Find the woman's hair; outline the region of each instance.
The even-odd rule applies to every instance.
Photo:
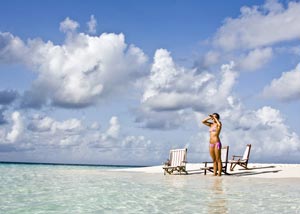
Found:
[[[220,119],[220,115],[217,113],[213,113],[213,115],[215,115],[218,120]]]

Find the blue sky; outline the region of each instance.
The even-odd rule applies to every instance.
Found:
[[[149,165],[160,164],[166,159],[171,148],[188,147],[188,161],[201,162],[210,158],[208,154],[208,130],[200,121],[212,112],[219,112],[223,126],[221,137],[223,145],[230,145],[230,155],[242,153],[247,143],[253,144],[252,162],[274,162],[299,163],[300,145],[299,110],[300,98],[300,28],[300,1],[230,1],[230,5],[219,1],[173,1],[1,1],[0,13],[0,161],[58,162],[63,163],[120,164]]]

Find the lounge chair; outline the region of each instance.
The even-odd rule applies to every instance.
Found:
[[[187,154],[187,148],[183,149],[176,149],[170,150],[170,155],[168,160],[165,164],[163,168],[164,170],[164,176],[166,173],[171,174],[175,171],[179,172],[181,174],[183,171],[186,175],[187,174],[186,167],[187,160],[186,162]]]
[[[233,171],[236,165],[238,165],[246,169],[248,169],[247,165],[249,160],[250,152],[251,148],[251,144],[247,144],[245,151],[243,155],[244,156],[241,156],[233,155],[232,160],[229,160],[230,166],[230,170]]]
[[[227,170],[228,156],[229,150],[229,146],[223,146],[221,150],[222,169],[222,172],[227,175],[228,175]],[[204,175],[208,174],[207,173],[207,171],[214,172],[213,169],[213,165],[212,167],[213,162],[204,162],[204,167],[200,169],[203,170],[204,170]],[[207,165],[210,164],[209,166]]]

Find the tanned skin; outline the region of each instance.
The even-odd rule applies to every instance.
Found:
[[[215,175],[221,176],[222,167],[221,152],[221,148],[217,148],[216,144],[221,142],[219,136],[222,128],[222,124],[219,120],[218,117],[220,117],[216,114],[211,114],[206,118],[202,120],[202,123],[205,125],[210,127],[210,129],[214,129],[214,131],[210,131],[210,138],[209,142],[210,144],[209,149],[210,155],[212,159],[213,163],[214,175],[217,176]]]

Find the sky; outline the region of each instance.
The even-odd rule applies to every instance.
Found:
[[[300,90],[300,1],[254,0],[209,1],[183,0],[147,1],[129,0],[49,1],[27,0],[2,0],[0,10],[0,161],[116,165],[154,165],[163,163],[168,157],[170,149],[188,148],[188,162],[197,163],[210,160],[208,151],[209,131],[200,121],[215,112],[219,113],[223,124],[220,136],[223,145],[229,145],[229,155],[242,155],[247,144],[252,144],[250,162],[283,163],[300,163],[300,128],[299,124]]]

